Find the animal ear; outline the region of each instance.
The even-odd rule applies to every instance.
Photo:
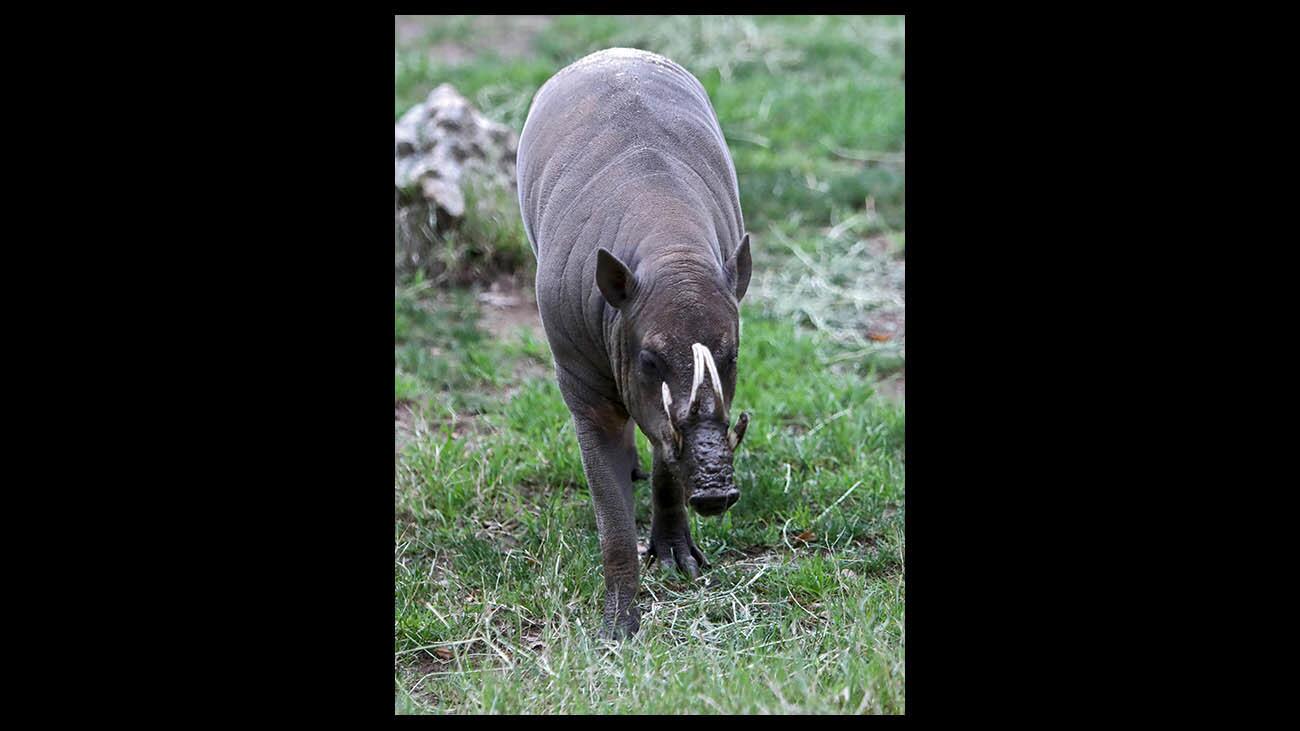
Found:
[[[746,232],[740,244],[726,264],[726,268],[729,281],[734,288],[737,301],[742,300],[748,288],[752,272],[752,266],[750,250],[750,237]]]
[[[636,280],[631,271],[614,255],[602,247],[598,249],[597,258],[596,283],[606,301],[616,309],[620,308],[635,294]]]

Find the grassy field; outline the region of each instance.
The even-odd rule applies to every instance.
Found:
[[[693,71],[709,91],[733,154],[755,257],[755,275],[746,301],[736,405],[754,418],[735,465],[743,499],[720,519],[691,518],[693,537],[714,566],[695,584],[657,565],[642,573],[640,634],[622,645],[597,640],[603,588],[595,520],[570,419],[558,392],[531,295],[531,257],[515,210],[495,212],[490,246],[520,246],[528,263],[513,276],[454,289],[416,278],[395,289],[395,712],[400,713],[897,713],[905,711],[904,450],[904,32],[902,18],[734,17],[597,17],[497,18],[406,16],[395,21],[395,118],[440,82],[451,82],[488,116],[520,129],[533,92],[555,71],[592,50],[627,45],[664,53]],[[637,482],[642,549],[650,529],[648,485]],[[643,464],[649,465],[649,444],[638,434]]]

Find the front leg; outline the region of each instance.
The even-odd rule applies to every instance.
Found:
[[[601,636],[617,638],[632,636],[639,628],[640,611],[635,602],[639,579],[634,512],[632,476],[636,461],[633,422],[611,405],[590,409],[574,409],[574,422],[582,454],[583,464],[593,501],[601,547],[605,587],[605,597]]]
[[[674,566],[692,579],[699,578],[701,569],[709,566],[705,557],[692,540],[689,529],[684,487],[674,480],[656,450],[654,459],[652,481],[653,508],[651,537],[647,553],[647,566],[657,558],[670,568]]]

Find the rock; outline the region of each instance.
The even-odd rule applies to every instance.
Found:
[[[431,254],[448,231],[458,226],[466,214],[467,189],[509,191],[511,201],[516,187],[515,166],[518,138],[513,130],[484,116],[450,84],[444,83],[435,88],[424,101],[404,113],[395,125],[395,234],[396,264],[399,269],[421,266],[433,260]]]

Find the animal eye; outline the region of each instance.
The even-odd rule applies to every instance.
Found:
[[[639,355],[639,368],[642,373],[647,376],[652,376],[658,373],[658,369],[657,360],[651,352],[642,350]]]

